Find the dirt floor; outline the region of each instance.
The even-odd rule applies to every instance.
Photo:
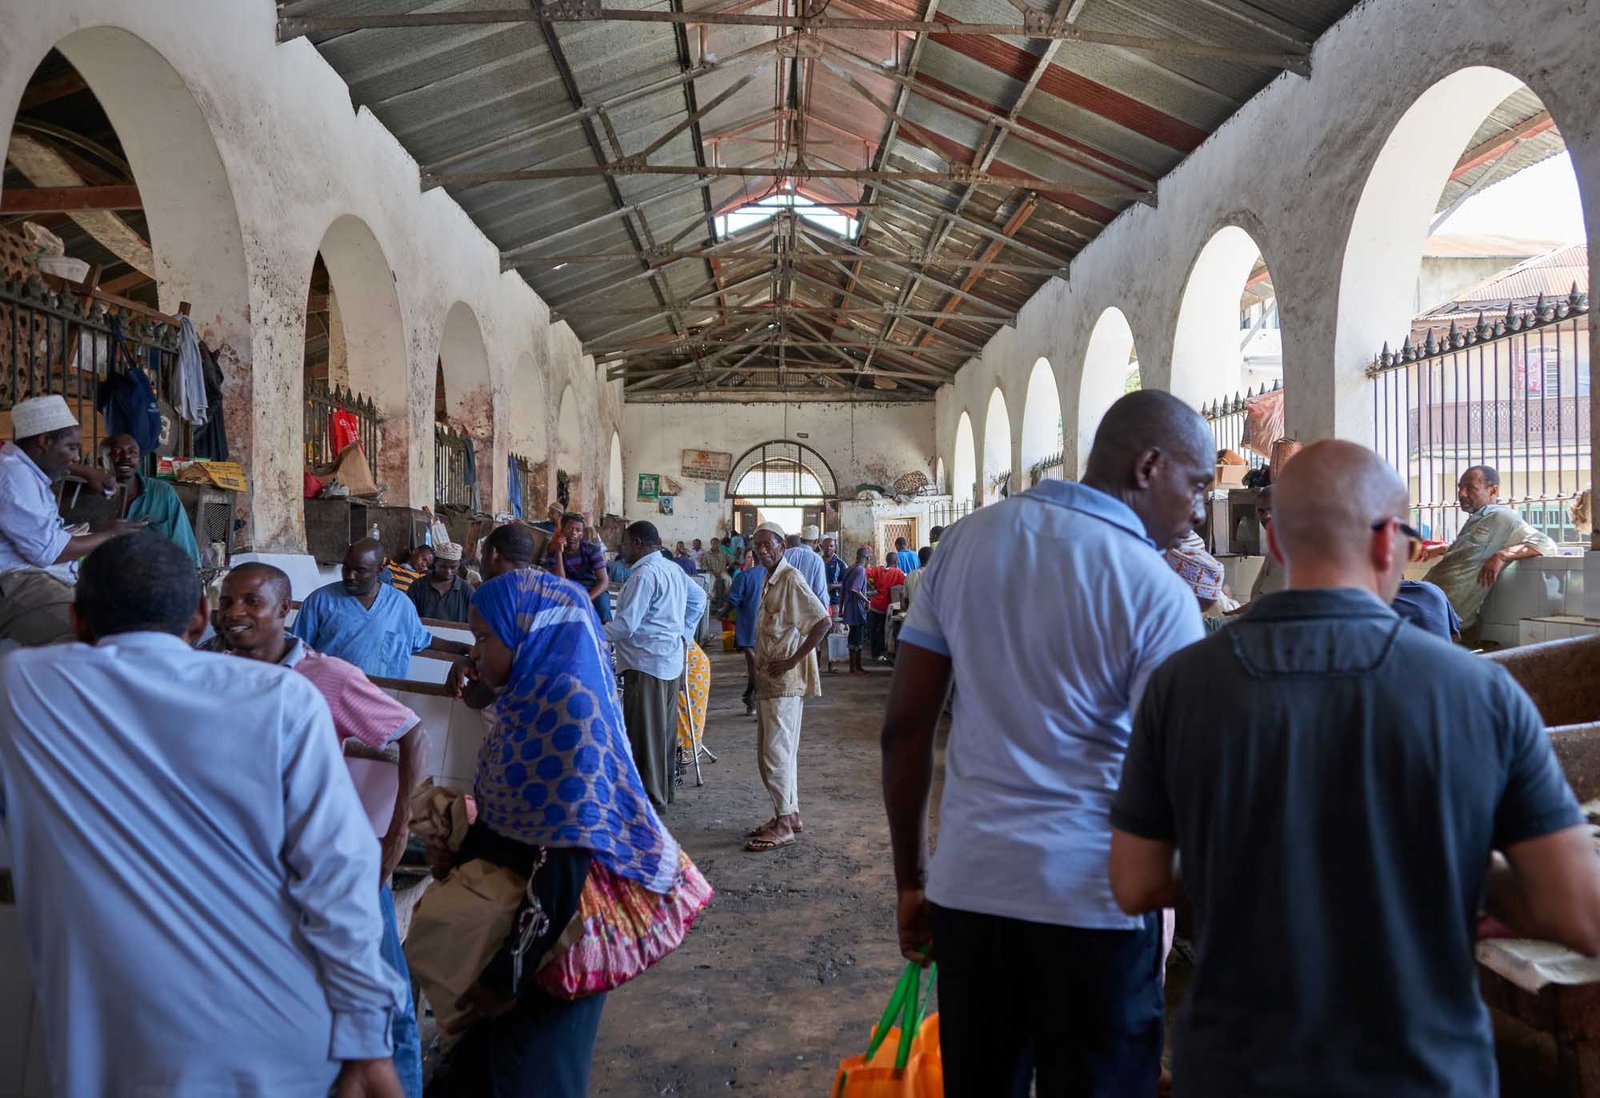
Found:
[[[800,749],[800,796],[806,831],[795,846],[764,855],[743,853],[744,832],[772,814],[755,766],[755,721],[742,714],[743,660],[734,654],[715,654],[706,742],[721,761],[705,765],[703,788],[688,777],[664,819],[717,890],[683,947],[661,965],[609,996],[596,1048],[590,1093],[620,1096],[702,1096],[736,1091],[775,1096],[826,1096],[840,1059],[860,1052],[901,971],[894,926],[894,890],[887,829],[881,801],[878,738],[890,673],[882,668],[864,679],[825,675],[823,698],[808,699]],[[1504,1096],[1558,1094],[1552,1045],[1518,1026],[1496,1018]],[[1176,1007],[1190,971],[1176,952],[1169,964],[1169,1007]]]
[[[837,1062],[862,1048],[902,969],[895,936],[893,875],[879,785],[878,737],[889,676],[885,669],[866,677],[825,676],[824,697],[807,701],[799,755],[800,799],[806,830],[795,845],[764,855],[743,852],[744,832],[771,817],[772,807],[756,773],[754,720],[743,715],[744,662],[736,654],[714,654],[711,699],[705,740],[720,762],[703,766],[705,785],[695,789],[691,773],[663,818],[717,891],[682,948],[655,969],[609,996],[597,1044],[590,1092],[597,1095],[711,1095],[738,1089],[756,1094],[824,1095],[831,1086]]]

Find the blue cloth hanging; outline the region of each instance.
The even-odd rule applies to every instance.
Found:
[[[107,435],[127,434],[133,438],[143,454],[155,453],[160,443],[162,420],[158,401],[147,372],[137,361],[124,339],[120,317],[113,315],[110,319],[111,354],[106,377],[98,385],[96,406],[104,418]]]

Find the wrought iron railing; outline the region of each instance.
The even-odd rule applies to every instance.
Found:
[[[1269,386],[1264,383],[1258,387],[1228,396],[1220,397],[1208,404],[1202,404],[1200,411],[1212,429],[1216,449],[1233,451],[1246,459],[1251,467],[1258,468],[1267,464],[1268,458],[1257,451],[1246,448],[1247,402],[1268,392],[1276,392],[1282,389],[1282,381],[1278,380]]]
[[[35,278],[26,282],[0,281],[0,411],[8,411],[19,400],[53,393],[64,397],[82,425],[84,459],[94,461],[104,434],[104,421],[95,408],[100,385],[113,365],[113,315],[120,329],[123,349],[115,364],[118,370],[138,369],[143,371],[163,409],[161,441],[156,450],[161,455],[183,457],[191,456],[192,427],[173,413],[178,328],[121,311],[112,315],[99,303],[84,304],[83,298],[51,291]],[[147,471],[154,469],[157,452],[144,455]]]
[[[435,424],[435,498],[439,509],[448,507],[469,510],[475,509],[474,484],[468,480],[468,436],[447,424]]]
[[[1065,479],[1065,454],[1063,450],[1048,456],[1029,467],[1029,487],[1036,485],[1045,479]]]
[[[1396,354],[1386,344],[1367,372],[1372,384],[1376,449],[1407,478],[1417,525],[1432,538],[1453,539],[1463,518],[1456,502],[1455,487],[1460,474],[1471,465],[1492,465],[1500,475],[1500,499],[1557,540],[1577,540],[1577,530],[1562,517],[1567,506],[1589,483],[1591,442],[1588,298],[1574,287],[1569,295],[1552,303],[1541,295],[1532,306],[1508,305],[1504,316],[1491,321],[1482,313],[1465,326],[1452,321],[1446,330],[1427,329],[1419,347],[1409,335]]]
[[[329,388],[325,381],[307,379],[304,392],[304,432],[305,458],[308,469],[321,469],[331,465],[338,456],[339,449],[335,444],[334,415],[348,414],[355,417],[357,438],[367,459],[369,469],[376,475],[380,442],[379,419],[375,404],[368,398],[340,387]]]
[[[929,509],[929,525],[947,527],[973,511],[973,503],[969,501],[934,502]]]
[[[513,472],[513,483],[509,485],[508,502],[515,504],[514,510],[520,517],[533,521],[544,518],[534,513],[534,500],[532,487],[533,471],[533,463],[523,455],[511,454],[510,461]]]

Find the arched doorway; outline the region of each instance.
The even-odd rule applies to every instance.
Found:
[[[788,533],[799,533],[804,526],[815,525],[827,532],[837,531],[838,487],[831,465],[816,451],[797,442],[777,439],[750,448],[734,462],[724,490],[732,504],[734,529],[748,537],[762,521],[776,522]]]
[[[572,386],[568,385],[563,392],[558,412],[555,498],[568,510],[581,510],[583,498],[581,436],[577,406]]]
[[[1095,431],[1106,410],[1124,394],[1141,386],[1137,355],[1131,326],[1120,309],[1109,307],[1101,314],[1092,332],[1085,355],[1077,420],[1076,468],[1080,473],[1086,464]]]
[[[605,513],[621,515],[624,504],[624,475],[620,435],[614,431],[611,438],[608,467],[607,488],[603,509]]]
[[[470,307],[458,301],[449,309],[442,329],[437,369],[434,493],[437,505],[484,510],[497,507],[495,484],[503,484],[504,470],[496,471],[488,356],[478,319]]]
[[[1462,522],[1454,485],[1465,468],[1483,463],[1499,470],[1500,500],[1560,543],[1582,540],[1570,517],[1571,501],[1592,481],[1591,328],[1587,310],[1578,307],[1591,267],[1580,187],[1556,119],[1532,90],[1507,72],[1479,66],[1455,72],[1426,90],[1397,122],[1368,174],[1346,243],[1339,291],[1333,384],[1336,432],[1373,444],[1406,478],[1416,526],[1431,538],[1452,539]],[[1480,239],[1492,229],[1498,242],[1521,246],[1475,270],[1448,256],[1459,241]],[[1292,409],[1295,390],[1285,390]]]
[[[958,422],[953,455],[953,480],[950,489],[958,513],[963,506],[970,507],[974,500],[977,476],[975,447],[971,422],[969,414],[963,410]]]
[[[1275,384],[1282,377],[1282,359],[1276,295],[1270,272],[1256,241],[1245,229],[1230,224],[1217,231],[1199,252],[1186,283],[1174,335],[1170,392],[1196,408],[1253,388]]]
[[[1034,364],[1025,398],[1020,444],[1020,464],[1029,475],[1029,484],[1036,466],[1040,475],[1063,476],[1064,457],[1057,458],[1064,450],[1062,407],[1053,370],[1048,359],[1041,356]]]
[[[991,393],[986,418],[983,468],[981,490],[983,503],[996,502],[1017,486],[1011,485],[1011,427],[1010,418],[1002,392],[998,386]]]

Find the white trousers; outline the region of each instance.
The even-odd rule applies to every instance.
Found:
[[[758,765],[760,776],[773,801],[775,817],[798,814],[797,752],[801,729],[804,699],[800,697],[781,697],[772,699],[757,699]]]

